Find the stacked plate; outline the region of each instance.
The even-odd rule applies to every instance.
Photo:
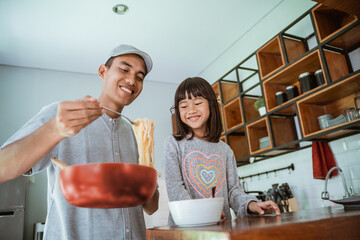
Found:
[[[267,135],[266,137],[260,138],[259,141],[259,148],[261,149],[266,148],[270,146],[269,138]]]
[[[342,114],[335,118],[332,117],[334,116],[330,114],[326,114],[318,117],[318,121],[319,123],[320,129],[324,129],[337,125],[341,124],[345,122],[346,122],[346,117]]]
[[[337,117],[333,119],[329,120],[329,123],[330,127],[333,126],[338,125],[342,123],[346,122],[346,117],[342,114]]]

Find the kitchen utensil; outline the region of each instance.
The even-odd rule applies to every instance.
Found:
[[[131,207],[143,204],[152,197],[156,187],[157,178],[155,169],[145,166],[135,164],[117,163],[95,163],[69,166],[54,157],[50,159],[63,170],[60,171],[60,188],[66,200],[73,205],[80,207],[95,208],[114,208]]]
[[[345,116],[347,121],[351,121],[357,118],[358,116],[358,110],[357,112],[355,108],[347,108],[345,111]]]
[[[202,226],[215,224],[221,220],[221,214],[223,210],[224,202],[224,198],[222,197],[220,198],[213,198],[193,199],[177,201],[170,201],[169,206],[170,212],[176,225],[181,227],[185,227]]]
[[[317,87],[317,85],[316,80],[313,74],[309,72],[306,72],[299,75],[299,80],[300,84],[301,92],[304,93],[316,87]]]
[[[360,109],[360,96],[356,96],[354,99],[355,107],[356,109]]]
[[[266,137],[260,138],[259,141],[259,149],[261,149],[266,148],[270,146],[269,138],[267,135]]]
[[[328,120],[329,127],[330,127],[341,124],[342,123],[346,122],[346,117],[342,114],[337,117],[333,119]]]
[[[283,103],[287,101],[287,98],[285,93],[281,91],[277,92],[276,91],[275,97],[277,105],[281,105]]]
[[[324,114],[326,115],[322,115],[317,118],[318,120],[319,125],[320,129],[325,129],[329,127],[330,127],[330,125],[329,121],[334,118],[332,114]]]
[[[137,124],[138,126],[138,123],[133,121],[124,115],[119,112],[113,110],[109,108],[103,106],[102,108],[109,111],[119,115],[120,116],[124,117],[124,118],[130,122],[128,123],[132,123],[131,124],[136,126]]]
[[[283,183],[282,185],[284,189],[284,193],[285,193],[288,199],[293,198],[293,195],[291,190],[288,184],[289,183]]]
[[[323,75],[322,69],[318,69],[320,70],[315,71],[314,76],[315,74],[316,81],[318,86],[319,86],[325,83],[325,81]]]
[[[296,86],[288,86],[287,88],[286,86],[286,91],[287,99],[290,100],[298,96],[299,95],[298,90]]]
[[[266,201],[267,200],[266,196],[267,197],[265,193],[262,191],[245,191],[245,193],[251,195],[256,194],[258,195],[255,195],[256,198],[262,201]]]

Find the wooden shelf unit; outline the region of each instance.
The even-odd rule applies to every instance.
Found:
[[[358,0],[344,0],[340,1],[336,0],[312,0],[314,1],[322,4],[327,6],[349,14],[356,15],[359,17],[360,17],[360,5]]]
[[[244,116],[245,120],[244,121],[248,122],[260,116],[259,112],[255,109],[254,105],[258,98],[250,96],[244,95],[243,94],[242,99],[244,107]]]
[[[265,78],[269,75],[285,65],[284,57],[283,55],[283,51],[281,48],[280,40],[279,36],[277,36],[271,40],[256,52],[258,63],[261,80]]]
[[[222,101],[223,104],[227,104],[226,103],[234,98],[239,95],[239,90],[238,83],[236,82],[229,82],[221,81],[221,85]]]
[[[226,143],[227,143],[226,136],[224,135],[223,134],[220,138],[220,140]]]
[[[344,114],[344,110],[348,108],[354,107],[354,97],[360,95],[360,73],[358,73],[344,80],[332,85],[297,102],[297,105],[299,113],[299,117],[303,135],[305,138],[323,132],[355,122],[360,122],[359,118],[349,122],[342,123],[342,124],[321,130],[318,123],[317,118],[318,117],[325,114],[332,114],[335,118],[341,114]],[[334,137],[334,133],[332,135],[320,137],[323,138],[329,138]],[[353,130],[345,130],[349,132]]]
[[[292,117],[288,116],[270,116],[270,121],[272,132],[274,142],[273,143],[274,147],[280,146],[297,140],[296,128],[295,125],[294,120]],[[288,148],[296,148],[300,145],[296,144],[294,144],[287,147]]]
[[[222,125],[222,130],[223,128],[222,134],[226,133],[225,132],[225,123],[224,118],[222,105],[221,98],[219,83],[220,82],[216,82],[216,83],[212,85],[212,87],[215,93],[217,99],[220,112],[221,119]]]
[[[238,127],[244,123],[243,118],[243,116],[241,108],[240,97],[237,98],[231,101],[224,106],[225,125],[226,131],[230,131],[230,130]]]
[[[288,58],[288,62],[291,62],[301,56],[305,54],[307,51],[305,44],[301,41],[297,39],[293,39],[288,37],[283,37],[284,43],[285,48],[287,57]]]
[[[228,143],[231,149],[233,149],[234,153],[236,159],[240,159],[248,156],[249,155],[246,137],[245,134],[245,128],[239,128],[239,129],[233,132],[228,135]],[[248,161],[248,159],[246,159],[242,161]]]
[[[356,50],[360,45],[360,23],[358,18],[328,8],[321,5],[317,5],[305,13],[290,25],[226,74],[213,85],[216,94],[220,97],[225,129],[221,138],[233,149],[238,165],[247,164],[251,156],[262,160],[311,146],[305,142],[321,139],[329,141],[349,135],[358,133],[360,129],[360,118],[328,129],[320,130],[317,121],[318,116],[328,113],[332,114],[336,117],[344,112],[344,108],[353,107],[354,95],[360,95],[360,70],[354,71],[351,66],[352,62],[349,57],[349,52]],[[302,94],[298,78],[300,74],[306,72],[313,72],[322,69],[325,83]],[[257,67],[251,66],[251,71],[259,75],[259,80],[254,87],[252,82],[245,87],[242,81],[249,75],[244,74],[240,76],[236,73],[242,64],[251,58],[257,65]],[[295,86],[299,92],[298,96],[278,106],[275,99],[275,93],[279,91],[285,92],[287,86]],[[254,106],[255,102],[260,95],[264,96],[267,113],[261,117]],[[312,22],[310,29],[300,33],[305,36],[296,35],[297,28],[291,28],[306,17],[299,27]],[[259,149],[259,139],[266,136],[270,138],[270,147]],[[314,45],[314,39],[321,39],[309,50],[308,42],[311,37]],[[294,118],[297,118],[299,123],[295,124]],[[256,56],[256,61],[252,57]]]
[[[319,69],[323,69],[322,63],[321,63],[319,50],[316,50],[276,74],[264,81],[263,85],[265,101],[267,102],[267,112],[271,111],[281,106],[277,106],[275,97],[275,93],[279,91],[285,92],[287,86],[295,86],[298,90],[299,96],[294,98],[289,101],[282,104],[282,105],[287,103],[296,101],[302,94],[298,78],[301,73],[308,72],[314,72]],[[316,89],[313,89],[303,94],[309,94]],[[328,81],[325,76],[325,85]]]
[[[341,30],[346,28],[358,20],[357,16],[349,14],[345,12],[340,11],[336,9],[330,8],[324,5],[317,5],[312,11],[313,16],[315,21],[315,25],[318,35],[320,42],[322,42],[334,35],[340,32]]]
[[[270,141],[269,147],[268,147],[261,149],[260,148],[259,140],[264,137],[269,136],[270,136],[268,122],[266,117],[264,117],[246,126],[247,135],[249,146],[250,154],[255,154],[263,151],[268,149],[272,149],[273,145],[270,138],[269,142]]]

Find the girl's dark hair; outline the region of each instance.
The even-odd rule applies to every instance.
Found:
[[[191,140],[194,136],[193,130],[181,121],[179,109],[179,102],[185,99],[187,94],[189,98],[194,97],[202,97],[208,100],[210,113],[209,118],[206,124],[207,128],[207,133],[205,139],[210,142],[218,142],[221,136],[222,128],[220,113],[218,104],[216,96],[212,87],[205,79],[198,77],[194,77],[185,79],[178,87],[175,94],[174,105],[176,125],[176,132],[174,135],[175,139],[179,141],[186,137],[189,133]]]

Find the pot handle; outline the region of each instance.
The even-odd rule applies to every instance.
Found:
[[[68,165],[55,157],[51,157],[50,160],[54,163],[60,168],[63,169],[68,166]]]

